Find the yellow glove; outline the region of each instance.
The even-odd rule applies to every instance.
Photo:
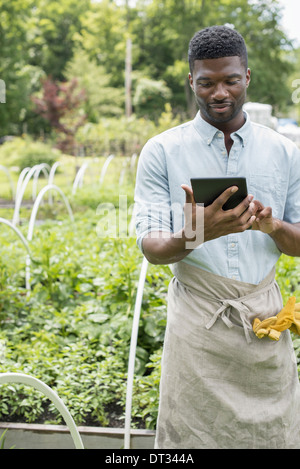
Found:
[[[253,330],[258,338],[261,338],[267,336],[273,340],[279,340],[282,331],[289,329],[299,334],[300,336],[300,303],[296,303],[296,299],[294,296],[289,299],[287,303],[281,311],[276,315],[261,321],[257,317],[253,322]]]
[[[294,312],[294,323],[290,328],[291,331],[299,335],[300,335],[300,303],[296,303],[295,305]]]

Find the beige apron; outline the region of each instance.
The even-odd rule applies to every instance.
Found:
[[[300,387],[295,356],[289,330],[283,332],[278,342],[266,338],[258,339],[252,331],[252,322],[256,316],[261,320],[278,313],[282,307],[282,300],[278,285],[274,279],[275,269],[258,286],[221,277],[191,266],[183,261],[173,265],[174,277],[170,283],[168,297],[168,316],[162,363],[160,403],[155,446],[161,449],[189,449],[196,448],[241,449],[300,448]]]

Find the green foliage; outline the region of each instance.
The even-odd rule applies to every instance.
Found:
[[[234,1],[230,5],[235,26],[244,36],[248,47],[249,65],[252,71],[251,79],[251,83],[248,90],[249,100],[270,104],[274,107],[274,111],[277,112],[290,100],[291,90],[288,86],[288,78],[294,68],[284,53],[284,50],[290,50],[291,46],[279,26],[280,8],[277,1],[269,0],[257,2],[253,5],[250,3],[246,6],[239,0]],[[277,68],[279,81],[273,79],[273,71]]]
[[[111,86],[117,87],[123,89],[124,83],[124,71],[126,43],[126,35],[128,34],[127,25],[127,12],[123,5],[117,4],[117,2],[108,0],[102,0],[95,2],[90,2],[90,6],[81,18],[82,24],[81,29],[77,31],[77,40],[80,47],[86,51],[91,58],[96,60],[99,66],[104,66],[111,79]]]
[[[140,117],[140,118],[134,113],[129,119],[125,117],[101,119],[98,124],[94,124],[88,123],[79,130],[76,137],[78,142],[83,146],[87,155],[94,156],[113,154],[120,155],[131,155],[134,153],[139,153],[148,139],[159,133],[179,124],[180,122],[179,118],[173,116],[172,110],[170,104],[166,104],[163,111],[161,108],[160,116],[156,122]]]
[[[165,103],[171,98],[171,92],[163,80],[155,80],[145,77],[143,77],[138,80],[136,85],[135,94],[133,98],[133,104],[138,115],[143,115],[153,120],[157,119],[160,115]]]
[[[47,76],[51,75],[54,80],[63,80],[64,77],[63,72],[67,62],[72,58],[74,49],[77,45],[77,41],[76,37],[82,26],[82,18],[89,9],[91,4],[90,0],[82,0],[79,2],[75,0],[40,0],[33,2],[31,0],[31,16],[30,21],[26,25],[29,31],[27,45],[30,49],[29,60],[31,65],[40,66]],[[16,3],[23,3],[18,0]]]
[[[51,166],[58,159],[61,154],[59,150],[55,150],[48,145],[40,141],[34,141],[29,137],[22,138],[16,136],[13,140],[5,142],[0,148],[0,160],[2,165],[9,166],[18,166],[21,170],[27,167],[31,167],[37,164],[47,163]]]
[[[159,399],[159,389],[161,373],[161,365],[162,347],[150,357],[147,366],[151,374],[146,374],[143,376],[136,376],[134,383],[133,399],[132,406],[132,414],[133,418],[141,418],[145,423],[146,428],[155,429],[158,415]]]
[[[25,255],[20,244],[6,227],[0,231],[1,246],[0,255],[2,266],[0,270],[0,372],[23,372],[39,378],[55,390],[70,410],[77,424],[85,424],[105,426],[110,424],[110,407],[117,409],[121,427],[124,411],[128,360],[132,321],[137,285],[142,257],[133,238],[99,238],[96,230],[100,218],[95,210],[76,208],[80,194],[71,202],[75,207],[75,226],[66,219],[59,223],[45,220],[35,228],[32,250],[39,263],[31,265],[31,293],[28,298],[25,293]],[[148,373],[150,357],[158,351],[162,345],[165,323],[165,303],[167,280],[170,276],[168,269],[150,268],[147,277],[140,325],[136,364],[137,377]],[[0,386],[0,420],[5,421],[48,422],[62,423],[61,418],[51,403],[38,392],[21,384]],[[139,409],[136,404],[136,421],[142,421],[147,410]],[[105,189],[98,194],[100,199],[111,198]]]
[[[280,26],[281,11],[278,0],[253,1],[249,0],[215,0],[209,1],[179,0],[140,0],[132,7],[126,2],[111,0],[91,1],[59,0],[15,0],[10,2],[0,1],[0,41],[1,49],[0,78],[6,82],[6,103],[0,105],[0,135],[19,135],[27,131],[31,134],[51,133],[51,127],[33,112],[31,96],[41,89],[41,79],[49,76],[55,81],[61,82],[75,78],[84,84],[88,98],[84,106],[90,122],[97,123],[106,117],[115,117],[125,113],[124,96],[126,41],[130,37],[132,44],[132,90],[133,112],[140,117],[157,119],[166,103],[170,103],[175,113],[181,115],[183,120],[195,114],[195,103],[188,81],[187,49],[190,38],[195,32],[203,27],[215,24],[231,24],[244,35],[249,51],[249,63],[252,70],[252,81],[248,91],[249,100],[272,104],[276,112],[288,109],[293,91],[290,85],[290,76],[297,69],[287,56],[292,47]]]
[[[12,135],[22,133],[22,126],[28,116],[28,111],[31,107],[30,96],[38,78],[43,72],[39,67],[29,66],[29,32],[27,28],[32,16],[32,0],[16,1],[9,2],[2,0],[0,2],[0,48],[1,52],[0,71],[0,76],[6,85],[6,103],[0,105],[0,135]]]
[[[300,266],[299,262],[297,258],[289,257],[285,255],[282,255],[277,265],[276,275],[276,279],[283,297],[283,302],[286,303],[289,297],[293,295],[300,300],[300,286],[299,282],[300,276]]]
[[[98,65],[95,59],[90,58],[86,51],[81,49],[77,49],[74,54],[73,58],[67,63],[65,71],[65,75],[68,80],[77,79],[80,88],[85,91],[86,97],[84,108],[89,122],[98,122],[104,114],[106,116],[117,116],[124,113],[124,93],[122,89],[111,86],[111,75],[105,69],[103,65]]]
[[[121,155],[125,154],[129,155],[140,151],[147,139],[155,134],[155,125],[150,121],[142,118],[138,119],[134,114],[129,120],[124,117],[118,118],[109,118],[101,119],[99,123],[95,124],[88,123],[77,132],[77,140],[85,149],[85,153],[90,156],[95,155],[95,156],[113,154]]]

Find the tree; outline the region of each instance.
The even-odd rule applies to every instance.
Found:
[[[91,122],[98,122],[100,118],[107,116],[110,117],[124,115],[124,89],[111,86],[111,75],[108,73],[103,65],[98,65],[95,59],[91,59],[85,50],[80,49],[76,49],[72,59],[68,63],[64,71],[64,75],[68,81],[76,78],[78,84],[85,92],[86,98],[83,104],[87,118]]]
[[[127,21],[125,8],[116,4],[116,2],[108,0],[103,0],[96,3],[92,3],[91,7],[82,18],[82,26],[80,32],[80,36],[78,33],[78,43],[82,49],[86,51],[91,60],[95,60],[96,64],[104,67],[110,78],[110,83],[111,87],[124,88],[124,78],[126,47]]]
[[[85,98],[83,90],[77,90],[78,84],[75,78],[71,82],[59,83],[55,82],[50,77],[43,81],[43,92],[41,97],[33,96],[32,99],[36,106],[35,112],[39,114],[50,123],[51,127],[57,131],[58,135],[58,139],[57,146],[62,150],[76,155],[76,148],[75,135],[79,127],[83,125],[86,117],[83,113],[80,107]]]
[[[72,57],[74,49],[77,43],[77,39],[80,33],[82,25],[82,17],[89,11],[91,4],[90,0],[39,0],[35,2],[32,20],[30,27],[30,40],[27,42],[30,49],[30,64],[39,66],[43,69],[46,75],[51,75],[56,80],[64,80],[63,72],[66,64]]]
[[[15,134],[21,133],[30,108],[30,95],[32,91],[36,90],[35,85],[44,72],[38,67],[32,67],[28,66],[29,59],[28,40],[29,33],[28,29],[32,16],[34,2],[30,0],[18,1],[20,0],[12,0],[8,2],[4,0],[0,0],[0,78],[5,82],[6,88],[6,102],[0,105],[0,135]]]
[[[135,6],[129,8],[130,2],[125,0],[55,0],[0,0],[0,78],[6,83],[6,103],[0,103],[0,135],[21,133],[28,128],[31,133],[38,134],[43,125],[39,114],[34,113],[30,96],[40,89],[40,78],[51,75],[55,82],[71,81],[74,77],[86,91],[86,99],[81,103],[90,121],[96,122],[103,116],[117,116],[124,112],[126,41],[130,38],[132,45],[132,77],[139,76],[132,83],[133,111],[155,119],[168,101],[176,114],[181,113],[182,118],[192,117],[196,111],[194,98],[189,86],[187,51],[190,38],[198,29],[215,24],[229,24],[244,35],[249,50],[249,64],[252,71],[251,85],[248,90],[249,100],[272,104],[276,111],[282,110],[291,100],[291,90],[288,84],[294,63],[286,58],[286,52],[292,49],[279,24],[280,14],[279,0],[137,0]],[[155,95],[155,99],[143,100],[149,91],[149,97]]]

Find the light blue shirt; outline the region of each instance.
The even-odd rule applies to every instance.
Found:
[[[231,137],[234,143],[228,156],[225,146],[223,133],[202,119],[199,112],[194,120],[169,130],[149,140],[144,147],[139,158],[135,196],[137,243],[142,251],[142,238],[151,231],[164,231],[177,233],[183,226],[182,208],[185,202],[185,193],[181,187],[182,183],[190,185],[190,178],[197,177],[241,176],[247,179],[248,192],[265,205],[272,207],[274,217],[293,223],[300,223],[300,152],[294,143],[271,129],[252,122],[245,112],[246,122],[237,132],[232,133]],[[253,284],[257,284],[267,276],[276,263],[281,253],[270,236],[259,231],[246,230],[246,232],[228,235],[206,242],[198,249],[193,250],[183,261],[215,274]],[[179,206],[182,216],[174,215]],[[173,211],[170,216],[170,206]]]

